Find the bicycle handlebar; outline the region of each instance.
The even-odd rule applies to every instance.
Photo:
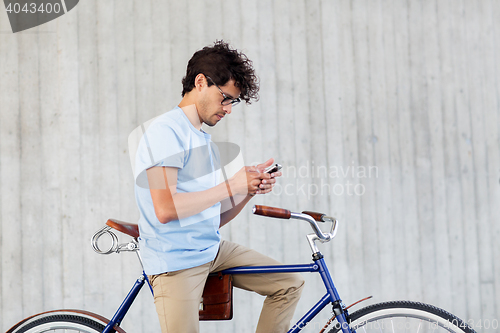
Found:
[[[267,206],[258,205],[254,205],[253,210],[253,214],[269,217],[285,219],[291,219],[291,211],[285,209]],[[326,214],[316,212],[308,211],[303,211],[302,214],[306,214],[310,216],[318,222],[326,222],[322,219]]]
[[[313,212],[305,211],[301,213],[295,213],[288,210],[279,208],[259,205],[254,205],[252,210],[253,214],[260,215],[264,216],[285,219],[298,219],[306,221],[310,224],[312,228],[319,240],[323,242],[327,242],[332,240],[336,233],[337,221],[334,217],[329,217],[324,214]],[[316,221],[323,222],[329,221],[332,222],[332,228],[330,232],[326,233],[322,231],[317,224]]]
[[[301,213],[309,215],[313,218],[318,222],[326,222],[323,219],[326,215],[322,213],[313,212],[309,211],[304,211]]]
[[[253,210],[252,209],[253,214],[265,216],[270,217],[285,219],[290,219],[291,217],[291,211],[289,210],[273,207],[258,205],[254,205]]]

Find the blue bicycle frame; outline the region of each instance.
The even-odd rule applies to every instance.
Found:
[[[347,311],[343,309],[340,297],[335,287],[325,262],[322,255],[318,252],[312,256],[316,258],[312,264],[290,265],[262,266],[237,267],[222,271],[223,274],[247,274],[278,273],[301,272],[318,272],[320,275],[326,288],[327,292],[292,328],[287,333],[295,333],[299,332],[322,310],[329,304],[332,304],[335,315],[337,320],[341,326],[343,333],[352,333],[346,319]]]
[[[313,263],[309,264],[287,265],[265,266],[254,266],[236,267],[222,271],[223,274],[254,274],[277,273],[304,272],[319,272],[327,291],[323,297],[287,332],[289,333],[297,333],[307,326],[310,321],[322,310],[329,304],[332,304],[334,313],[343,333],[352,333],[345,316],[348,316],[347,310],[344,309],[339,295],[335,287],[323,257],[319,251],[313,255]],[[111,320],[104,329],[102,333],[110,333],[116,325],[119,325],[147,279],[147,275],[143,272],[134,285]],[[150,285],[151,292],[153,291]]]
[[[147,276],[143,270],[142,275],[137,279],[134,285],[126,297],[113,317],[108,323],[102,333],[109,333],[113,332],[115,326],[119,326],[135,299],[138,294],[146,281],[147,281],[151,291],[153,293],[152,287],[149,283]]]

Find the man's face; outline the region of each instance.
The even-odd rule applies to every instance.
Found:
[[[200,99],[198,105],[198,113],[201,121],[209,126],[213,126],[219,122],[226,114],[230,114],[231,112],[232,104],[222,106],[221,103],[224,98],[220,91],[215,84],[209,87],[207,86],[200,95]],[[235,81],[231,79],[223,86],[219,86],[219,87],[225,95],[231,98],[237,98],[240,94],[240,89],[234,86]]]

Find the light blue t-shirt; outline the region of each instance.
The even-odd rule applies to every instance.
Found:
[[[214,259],[218,251],[220,240],[219,228],[220,222],[220,202],[196,215],[162,224],[156,217],[147,179],[146,170],[154,166],[178,167],[177,189],[178,193],[203,191],[218,185],[220,177],[220,157],[216,146],[212,143],[210,135],[195,128],[188,119],[180,107],[176,108],[154,119],[141,137],[135,157],[135,194],[140,213],[139,225],[140,233],[139,241],[145,272],[149,275],[195,267],[206,263]]]

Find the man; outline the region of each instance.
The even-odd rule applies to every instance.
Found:
[[[251,61],[243,54],[229,47],[226,43],[220,41],[195,53],[189,62],[183,82],[182,100],[176,108],[154,119],[145,131],[139,144],[135,160],[136,198],[140,212],[140,246],[145,270],[153,287],[155,303],[163,333],[190,333],[199,331],[198,309],[207,274],[238,266],[275,265],[279,262],[252,250],[228,241],[221,241],[218,229],[236,217],[253,196],[270,192],[281,172],[271,174],[263,173],[264,169],[273,163],[273,158],[256,167],[244,167],[228,180],[220,180],[220,156],[209,135],[202,130],[202,123],[212,127],[232,112],[232,107],[242,100],[249,103],[258,97],[258,84]],[[258,324],[257,333],[287,332],[305,280],[299,274],[246,274],[233,276],[233,286],[267,295]]]

